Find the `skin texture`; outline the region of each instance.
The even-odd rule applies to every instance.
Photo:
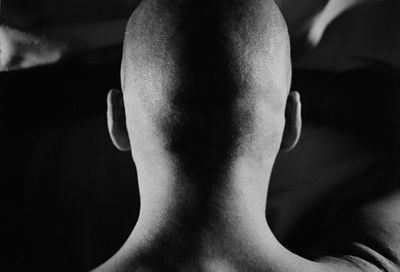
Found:
[[[306,260],[286,250],[274,237],[265,218],[265,208],[270,174],[277,152],[291,149],[298,140],[301,124],[299,95],[295,92],[289,93],[291,72],[288,34],[285,23],[274,1],[205,1],[181,1],[143,1],[131,17],[125,34],[124,55],[121,72],[123,91],[111,90],[108,99],[108,119],[110,134],[117,148],[131,152],[137,168],[141,202],[141,208],[138,222],[124,246],[108,261],[94,271],[381,271],[398,271],[396,249],[388,256],[381,248],[389,248],[386,228],[391,228],[390,233],[399,233],[393,209],[387,209],[385,225],[371,219],[374,210],[379,211],[378,207],[391,207],[394,197],[387,203],[367,207],[359,213],[356,222],[371,232],[382,228],[380,247],[355,241],[346,256],[323,258],[317,262]]]
[[[345,71],[368,66],[372,63],[380,63],[399,68],[397,29],[400,5],[397,0],[310,0],[303,1],[276,0],[288,26],[292,47],[292,59],[296,68],[305,69],[335,71]],[[85,1],[49,0],[32,1],[26,0],[1,1],[0,18],[1,50],[7,52],[7,56],[0,56],[0,70],[21,69],[58,62],[62,59],[74,55],[102,49],[121,43],[127,18],[141,1],[135,0],[102,1],[89,0]],[[18,49],[10,51],[7,46],[17,40]],[[34,40],[36,45],[31,47]]]

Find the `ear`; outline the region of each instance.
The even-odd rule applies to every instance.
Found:
[[[107,117],[108,127],[109,133],[113,143],[119,150],[124,151],[130,151],[130,145],[128,133],[126,125],[126,121],[124,105],[123,96],[122,91],[114,89],[108,93],[107,102],[108,109],[107,112]]]
[[[286,121],[282,139],[281,147],[281,151],[287,152],[294,148],[298,141],[300,137],[302,123],[301,114],[301,107],[300,96],[298,92],[294,91],[288,95],[287,102],[285,112],[285,117]]]

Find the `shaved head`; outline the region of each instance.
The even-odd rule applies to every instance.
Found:
[[[206,260],[231,259],[232,264],[244,256],[237,256],[243,249],[253,260],[253,250],[264,241],[265,231],[269,228],[265,219],[265,208],[270,174],[278,151],[290,149],[297,141],[300,129],[300,103],[298,93],[290,92],[291,68],[288,33],[282,16],[273,0],[143,0],[128,22],[125,36],[121,74],[123,91],[111,90],[108,97],[108,121],[110,133],[114,143],[121,150],[131,150],[136,166],[141,204],[138,222],[130,237],[130,243],[134,251],[127,247],[119,252],[122,256],[131,251],[129,261],[139,266],[156,262],[171,269],[160,269],[160,271],[193,271],[205,266]],[[247,267],[236,271],[247,271]]]
[[[134,159],[151,161],[161,153],[167,154],[182,167],[193,174],[206,171],[214,173],[220,172],[218,168],[240,158],[244,158],[261,165],[274,159],[279,149],[285,121],[285,105],[290,86],[291,72],[289,41],[285,23],[274,1],[265,0],[207,1],[184,0],[168,1],[143,1],[129,19],[126,31],[121,74],[126,114],[126,120],[132,152]]]

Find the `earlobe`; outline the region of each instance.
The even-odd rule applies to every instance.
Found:
[[[108,107],[107,114],[107,118],[108,128],[111,139],[113,143],[119,150],[124,151],[130,151],[130,145],[128,133],[126,125],[125,108],[124,110],[123,95],[120,90],[113,89],[108,93],[107,102]]]
[[[298,92],[294,91],[289,94],[287,99],[287,103],[285,111],[285,126],[283,134],[281,146],[280,151],[287,152],[293,149],[296,145],[300,137],[302,124],[301,113],[301,107],[300,96]]]

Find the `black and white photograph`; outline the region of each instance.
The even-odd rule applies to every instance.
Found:
[[[0,0],[0,148],[1,246],[0,271],[9,272],[377,272],[400,272],[400,0]]]

